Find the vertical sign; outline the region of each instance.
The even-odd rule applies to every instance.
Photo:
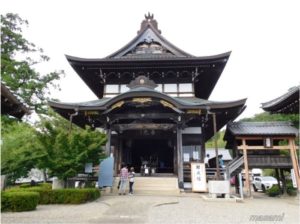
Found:
[[[291,177],[294,189],[295,188],[297,188],[297,185],[295,175],[294,169],[291,169]]]
[[[192,187],[192,191],[197,192],[206,192],[207,190],[206,175],[205,164],[203,163],[191,163],[191,171]]]
[[[114,159],[113,157],[109,157],[105,159],[100,163],[99,169],[98,184],[99,187],[112,187],[113,183],[113,171]]]

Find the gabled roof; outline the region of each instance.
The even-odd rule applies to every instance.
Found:
[[[300,86],[297,86],[290,88],[287,93],[283,94],[283,95],[268,102],[262,103],[262,109],[268,112],[275,113],[294,114],[299,114],[299,90]]]
[[[158,30],[157,23],[153,18],[153,14],[151,17],[148,13],[148,17],[146,14],[145,19],[142,23],[141,29],[136,37],[126,45],[114,53],[106,57],[111,59],[124,58],[146,58],[150,57],[152,58],[164,56],[162,57],[179,57],[177,58],[186,57],[193,57],[193,56],[185,52],[174,45],[164,38],[161,34],[160,30]]]
[[[135,77],[141,74],[145,74],[156,83],[177,83],[179,79],[183,83],[193,83],[194,86],[195,96],[199,98],[208,99],[214,88],[230,56],[231,52],[216,55],[197,57],[185,52],[174,45],[164,38],[157,26],[157,22],[153,19],[153,15],[148,14],[143,21],[137,36],[126,45],[114,53],[104,58],[82,58],[66,55],[66,57],[70,64],[82,79],[98,98],[103,98],[104,84],[127,84]]]
[[[227,128],[226,132],[227,134],[229,133],[234,136],[244,136],[248,135],[252,136],[254,135],[269,136],[297,136],[299,131],[294,127],[292,125],[290,122],[235,122],[227,124]],[[226,133],[224,138],[225,140],[226,138]]]

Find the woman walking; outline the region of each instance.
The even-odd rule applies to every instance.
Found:
[[[128,179],[128,170],[126,165],[123,165],[121,170],[120,173],[120,180],[119,195],[123,195],[121,194],[125,195],[126,187]]]

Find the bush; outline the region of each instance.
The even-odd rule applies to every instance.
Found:
[[[39,204],[76,204],[85,203],[85,202],[94,200],[100,197],[100,192],[98,189],[94,188],[72,189],[62,189],[52,190],[47,188],[39,187],[32,187],[28,188],[13,188],[7,191],[10,192],[35,192],[39,193],[40,197],[39,198]]]
[[[100,192],[98,189],[90,188],[87,188],[83,189],[63,189],[53,190],[53,195],[54,203],[61,204],[77,204],[84,203],[88,201],[94,200],[100,197]]]
[[[52,189],[52,184],[48,183],[39,183],[35,185],[37,186],[33,186],[30,184],[26,184],[28,183],[19,185],[19,188],[27,188],[36,187],[40,187],[50,189]]]
[[[28,188],[32,186],[29,184],[22,184],[18,187],[21,188]]]
[[[280,189],[278,185],[273,185],[271,188],[266,191],[266,193],[269,195],[267,196],[274,197],[280,195],[281,193]]]
[[[286,188],[287,192],[287,194],[291,196],[296,196],[297,194],[297,189],[293,187],[293,186],[292,182],[288,182],[286,186],[287,190]]]
[[[41,204],[52,204],[56,202],[53,202],[53,192],[52,190],[45,187],[29,187],[27,188],[12,188],[6,191],[9,192],[34,192],[39,193],[39,199],[38,203]]]
[[[38,187],[40,187],[48,189],[52,189],[52,184],[50,183],[42,183],[38,184]]]
[[[12,212],[28,211],[35,210],[39,200],[39,194],[36,192],[24,192],[26,191],[20,192],[15,192],[11,191],[13,192],[2,192],[1,195],[1,211],[14,211]]]

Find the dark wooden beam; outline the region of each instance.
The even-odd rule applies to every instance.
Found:
[[[160,119],[170,119],[176,121],[178,116],[177,114],[169,113],[133,113],[131,114],[113,114],[109,116],[112,123],[116,120],[126,120],[131,119],[135,120],[144,119],[153,119],[151,120]]]
[[[117,131],[135,130],[156,130],[168,130],[173,129],[177,126],[175,124],[167,123],[153,124],[155,123],[134,123],[130,124],[115,124],[111,126],[111,129]]]

